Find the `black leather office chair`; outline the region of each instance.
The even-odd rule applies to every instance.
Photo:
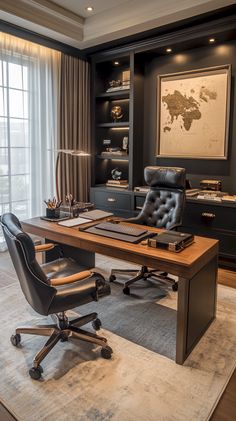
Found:
[[[133,223],[150,226],[158,228],[164,228],[169,230],[174,229],[181,225],[185,199],[185,181],[186,173],[185,168],[150,166],[145,168],[144,173],[145,180],[150,189],[147,194],[146,199],[140,214],[136,217],[125,220]],[[167,276],[167,273],[161,273],[157,270],[149,270],[147,266],[143,266],[138,272],[133,270],[126,270],[112,269],[110,277],[110,283],[116,279],[115,273],[120,273],[127,274],[132,273],[136,273],[135,277],[132,278],[125,282],[123,291],[126,296],[130,294],[129,286],[135,282],[141,279],[155,278],[160,282],[171,282],[173,291],[177,291],[178,287],[177,282]]]
[[[41,267],[36,260],[35,249],[34,245],[30,237],[22,231],[21,224],[15,215],[8,213],[1,216],[1,223],[11,258],[20,282],[21,288],[27,301],[36,312],[42,315],[54,315],[55,324],[33,327],[25,327],[17,328],[15,333],[11,338],[12,344],[16,346],[20,343],[21,339],[20,333],[50,336],[45,345],[35,357],[33,366],[29,371],[30,376],[35,379],[39,379],[43,370],[40,363],[57,343],[59,340],[65,341],[70,338],[74,338],[93,343],[102,346],[101,352],[102,358],[111,358],[112,350],[107,344],[107,340],[91,332],[83,331],[80,327],[92,321],[93,329],[98,330],[102,325],[95,312],[75,319],[70,322],[66,315],[65,311],[90,302],[95,301],[102,297],[110,294],[110,287],[101,274],[96,273],[86,270],[78,273],[78,266],[69,259],[60,259],[60,264],[56,265],[51,263],[46,264]],[[44,251],[53,248],[54,244],[49,244],[35,247],[40,251]]]

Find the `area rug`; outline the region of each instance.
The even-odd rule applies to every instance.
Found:
[[[210,327],[183,366],[176,365],[172,359],[122,337],[122,331],[117,334],[106,329],[102,330],[114,352],[112,360],[105,360],[100,357],[100,349],[90,344],[75,342],[59,343],[43,362],[44,372],[43,378],[37,382],[28,377],[28,369],[31,365],[34,355],[45,342],[45,338],[23,335],[21,348],[13,348],[8,339],[17,325],[32,324],[45,322],[27,304],[17,284],[1,288],[0,301],[0,312],[2,325],[0,347],[1,356],[0,363],[0,398],[20,421],[36,421],[41,420],[54,421],[107,421],[135,420],[160,421],[205,421],[209,418],[225,387],[236,365],[235,349],[236,345],[236,290],[220,285],[218,293],[218,306],[217,319]],[[174,310],[176,306],[176,296],[167,291],[163,298],[158,297],[157,314],[161,306]],[[115,266],[115,261],[108,260],[97,262],[97,269],[106,271]],[[120,300],[127,298],[120,294]],[[148,292],[147,300],[151,299]],[[103,319],[106,319],[104,311]],[[103,320],[104,326],[107,320]]]

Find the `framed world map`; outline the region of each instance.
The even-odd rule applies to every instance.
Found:
[[[220,66],[179,73],[163,75],[158,76],[157,93],[157,156],[202,159],[227,159],[227,153],[229,122],[230,94],[231,68],[229,64]]]

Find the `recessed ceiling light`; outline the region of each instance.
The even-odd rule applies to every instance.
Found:
[[[171,53],[172,51],[172,49],[171,48],[167,48],[166,51],[167,53]]]
[[[116,65],[116,66],[120,64],[119,61],[114,61],[114,65]]]
[[[95,9],[91,6],[87,6],[89,7],[86,7],[86,11],[91,12]]]
[[[210,43],[214,43],[215,42],[215,38],[210,38],[209,41]]]

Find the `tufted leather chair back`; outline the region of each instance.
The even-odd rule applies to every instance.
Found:
[[[181,225],[185,199],[185,181],[186,173],[185,168],[150,166],[145,168],[144,175],[146,183],[151,187],[147,194],[145,202],[141,211],[135,221],[136,223],[154,227],[170,229],[177,225]]]

